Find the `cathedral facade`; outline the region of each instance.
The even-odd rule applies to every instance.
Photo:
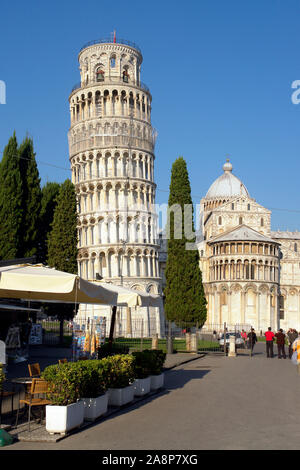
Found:
[[[228,160],[223,167],[223,174],[216,179],[200,203],[200,214],[202,238],[198,245],[200,257],[200,264],[207,301],[207,325],[221,325],[225,322],[230,325],[250,325],[258,331],[264,331],[270,326],[275,330],[280,327],[286,330],[291,327],[300,331],[300,232],[271,231],[271,211],[259,204],[250,195],[245,185],[232,173],[232,165]]]

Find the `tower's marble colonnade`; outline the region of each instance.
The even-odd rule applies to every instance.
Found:
[[[86,279],[93,281],[100,277],[115,283],[154,293],[161,293],[158,263],[158,249],[156,233],[154,166],[154,150],[156,133],[151,124],[151,95],[149,89],[140,80],[142,56],[137,46],[121,41],[117,43],[99,41],[84,47],[79,54],[81,82],[74,87],[69,98],[71,121],[69,133],[69,149],[73,183],[75,184],[78,202],[79,274]]]

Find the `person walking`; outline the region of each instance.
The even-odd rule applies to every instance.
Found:
[[[297,358],[297,362],[298,372],[300,375],[300,369],[299,371],[300,365],[300,331],[298,334],[297,340],[296,338],[292,345],[292,349],[295,354],[296,351]]]
[[[256,341],[257,343],[257,337],[254,328],[251,328],[251,330],[248,334],[249,348],[250,349],[252,354]]]
[[[274,357],[273,348],[273,344],[275,335],[274,334],[271,330],[271,327],[268,327],[268,331],[265,332],[266,344],[266,351],[268,359],[269,357],[273,358]]]
[[[293,353],[293,349],[292,346],[294,342],[298,337],[298,334],[296,330],[290,328],[287,334],[288,343],[289,351],[289,358],[291,359]]]
[[[286,360],[285,345],[285,334],[284,334],[282,329],[279,329],[279,330],[275,335],[277,341],[278,355],[278,359],[281,359],[283,355],[284,360],[285,358]]]

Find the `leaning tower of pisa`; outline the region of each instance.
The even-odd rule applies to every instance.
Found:
[[[152,293],[161,293],[161,280],[159,276],[156,228],[154,166],[154,151],[156,132],[151,123],[151,95],[148,87],[140,81],[142,58],[141,50],[133,43],[123,40],[105,40],[89,42],[80,50],[78,58],[81,78],[80,83],[74,86],[69,98],[71,121],[68,137],[72,179],[76,189],[78,205],[78,237],[79,241],[78,270],[80,276],[97,284],[101,280]],[[157,309],[133,309],[129,316],[128,309],[119,308],[117,315],[117,327],[121,328],[123,334],[126,323],[126,332],[132,334],[132,327],[129,323],[144,317],[146,330],[150,330],[151,319],[161,320],[163,314]],[[89,316],[110,315],[110,308],[81,305],[77,316]]]

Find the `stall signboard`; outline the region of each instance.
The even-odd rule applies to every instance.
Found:
[[[42,343],[42,326],[41,324],[37,324],[33,323],[31,329],[29,339],[29,344],[32,345],[41,345]]]

